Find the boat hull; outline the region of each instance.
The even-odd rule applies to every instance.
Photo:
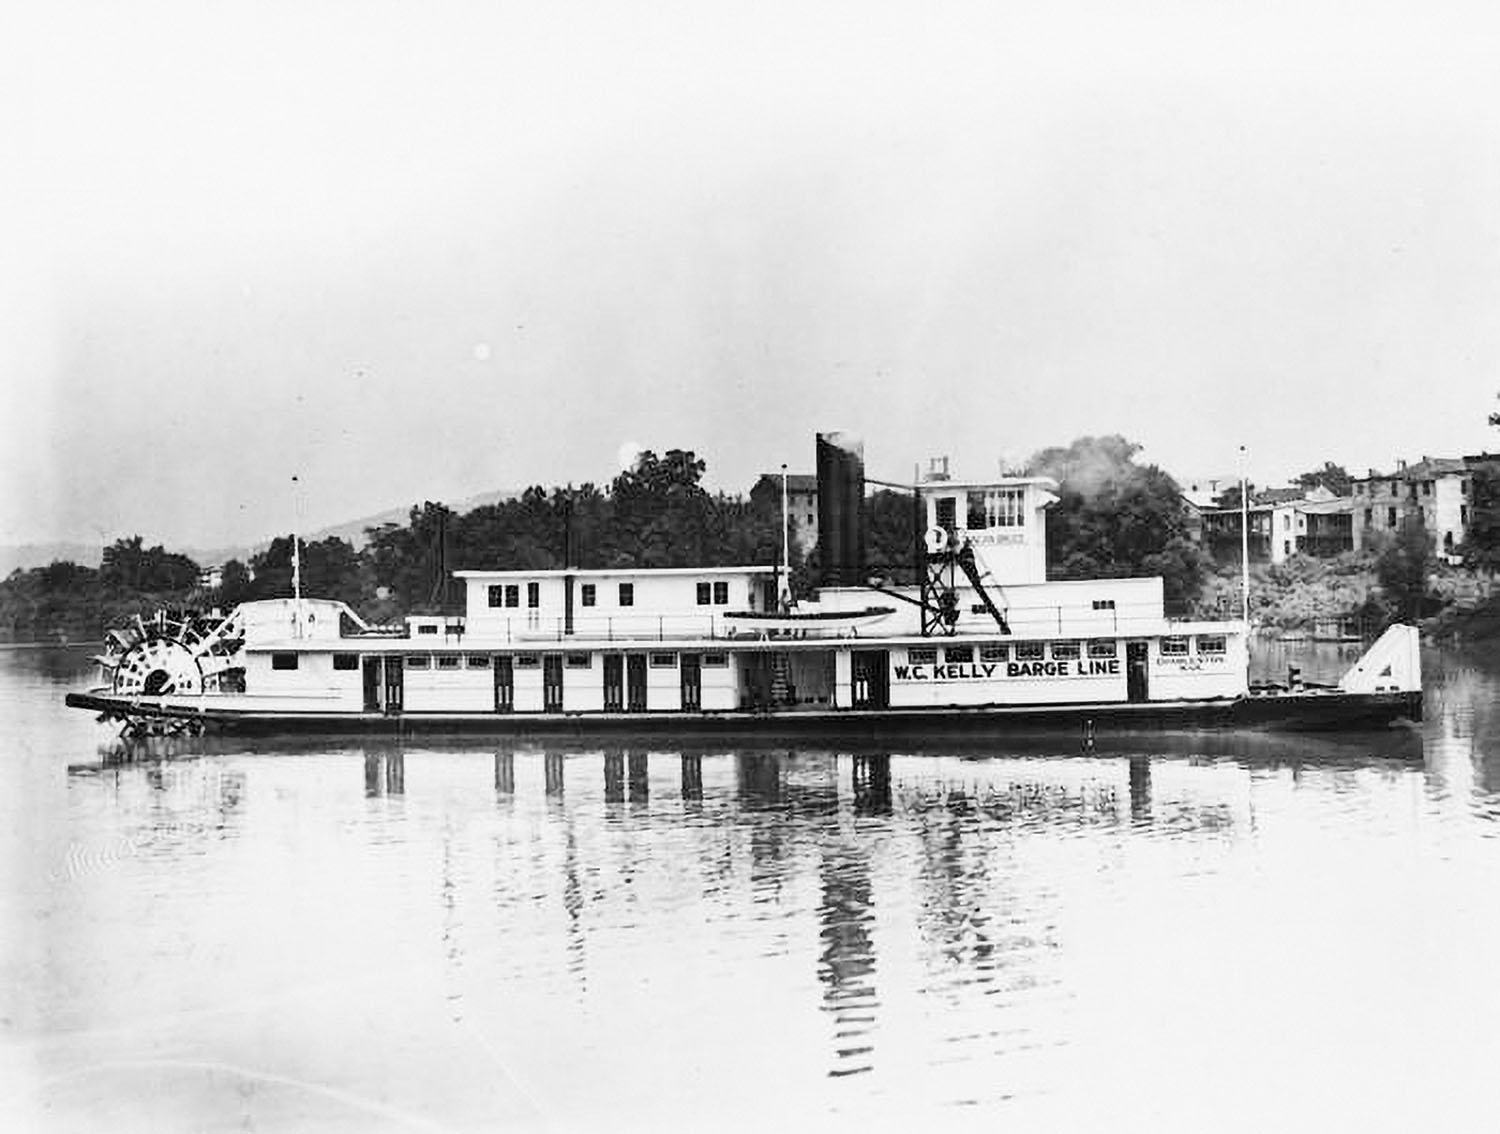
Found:
[[[1423,713],[1421,691],[1381,693],[1286,693],[1195,701],[873,709],[792,709],[763,711],[512,714],[448,712],[358,713],[279,708],[218,707],[202,698],[189,703],[147,698],[124,698],[101,693],[70,693],[66,699],[68,706],[100,712],[105,718],[137,723],[154,721],[197,729],[261,735],[320,734],[479,734],[501,736],[603,736],[623,734],[730,735],[765,737],[819,736],[853,741],[902,736],[1004,735],[1012,731],[1083,731],[1092,734],[1202,728],[1304,731],[1381,729],[1403,722],[1420,722]]]

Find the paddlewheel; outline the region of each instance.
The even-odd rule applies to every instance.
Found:
[[[243,687],[243,663],[239,655],[245,634],[238,609],[226,618],[201,615],[195,612],[160,610],[150,620],[137,616],[130,625],[107,632],[104,652],[95,658],[112,693],[136,700],[237,691]],[[200,721],[164,713],[160,703],[138,700],[131,710],[105,715],[124,721],[126,735],[179,735],[201,731]]]

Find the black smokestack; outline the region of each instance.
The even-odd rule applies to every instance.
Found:
[[[862,439],[845,432],[818,433],[816,469],[818,492],[819,541],[822,586],[860,586],[865,582],[864,501],[864,468]]]

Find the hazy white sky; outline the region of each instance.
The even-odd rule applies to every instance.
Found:
[[[915,462],[942,452],[972,475],[1084,433],[1122,432],[1179,475],[1231,469],[1243,443],[1262,482],[1334,459],[1354,469],[1496,445],[1485,421],[1500,382],[1500,20],[1486,4],[1332,2],[716,2],[64,2],[12,11],[0,41],[0,297],[4,304],[0,542],[112,539],[135,532],[178,546],[250,541],[291,527],[290,476],[301,475],[306,528],[428,498],[455,500],[486,489],[610,478],[622,443],[698,449],[716,486],[742,491],[763,468],[811,468],[815,430],[863,432],[872,475],[908,476]]]

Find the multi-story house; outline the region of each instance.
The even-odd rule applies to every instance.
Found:
[[[1248,548],[1251,561],[1282,563],[1296,553],[1327,557],[1353,549],[1351,499],[1336,496],[1321,486],[1308,490],[1295,487],[1269,489],[1253,492],[1246,513],[1249,524]],[[1218,562],[1237,562],[1240,558],[1242,511],[1237,507],[1200,510],[1203,544]]]
[[[792,540],[804,556],[817,545],[819,536],[817,479],[815,475],[788,473],[786,477],[787,510],[791,523]],[[751,498],[774,506],[779,514],[782,492],[782,473],[763,473],[750,491]]]
[[[1366,477],[1353,479],[1355,547],[1363,548],[1386,535],[1392,534],[1409,520],[1419,522],[1432,533],[1437,553],[1455,562],[1468,527],[1471,507],[1472,480],[1467,461],[1457,458],[1424,458],[1410,466],[1399,460],[1395,473],[1380,473],[1372,469]]]

